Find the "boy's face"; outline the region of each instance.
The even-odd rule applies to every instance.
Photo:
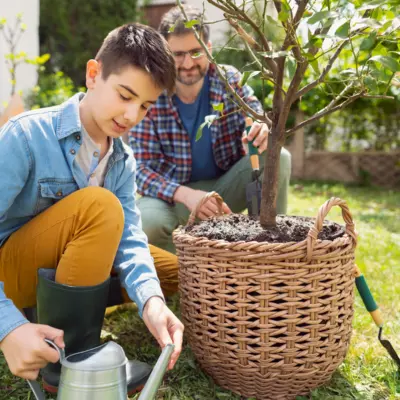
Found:
[[[141,122],[150,106],[155,103],[162,91],[154,82],[149,73],[141,69],[131,66],[126,67],[118,73],[110,74],[106,80],[102,79],[101,68],[101,64],[94,60],[90,60],[87,66],[86,83],[88,90],[87,94],[90,106],[91,117],[97,128],[103,132],[106,136],[117,138],[125,134],[134,126]]]

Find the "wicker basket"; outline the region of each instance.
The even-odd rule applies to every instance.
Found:
[[[345,201],[333,197],[321,207],[306,240],[297,243],[233,242],[194,237],[179,228],[173,234],[179,260],[179,273],[182,315],[188,341],[202,368],[221,386],[246,397],[255,397],[259,399],[294,399],[329,381],[334,371],[344,360],[349,344],[352,330],[354,273],[354,254],[356,243],[356,235],[351,215]],[[331,208],[336,205],[341,206],[347,234],[332,241],[316,239],[325,217]],[[197,209],[211,196],[223,202],[217,193],[208,193]],[[194,224],[196,209],[189,219],[188,224]]]

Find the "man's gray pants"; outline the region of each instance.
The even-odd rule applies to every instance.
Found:
[[[183,204],[178,203],[174,204],[170,204],[160,199],[144,196],[139,199],[137,203],[141,213],[143,229],[147,236],[150,244],[171,252],[175,254],[175,247],[172,241],[172,232],[180,225],[186,225],[190,212]],[[251,180],[251,175],[252,171],[249,158],[250,157],[246,156],[240,160],[228,171],[223,175],[217,179],[201,181],[186,184],[184,185],[197,190],[210,191],[215,191],[220,194],[232,211],[236,213],[242,212],[246,207],[246,186]],[[281,152],[280,160],[277,203],[277,214],[286,214],[287,209],[288,193],[291,170],[291,155],[284,147]],[[263,167],[264,161],[264,155],[260,159],[261,167]]]

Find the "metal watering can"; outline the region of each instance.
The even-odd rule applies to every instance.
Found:
[[[92,349],[70,355],[65,357],[64,349],[59,348],[52,340],[44,339],[47,343],[55,348],[59,353],[62,367],[57,397],[57,400],[127,400],[127,389],[126,366],[127,360],[123,348],[116,343],[111,341]],[[139,400],[153,400],[161,383],[169,362],[171,356],[174,349],[174,345],[167,345],[164,348],[147,382],[140,395]],[[36,400],[46,400],[45,396],[42,391],[37,381],[28,380],[28,383],[34,393]]]

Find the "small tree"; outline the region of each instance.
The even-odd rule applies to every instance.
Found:
[[[254,119],[267,124],[270,128],[263,181],[260,223],[265,228],[276,227],[276,202],[280,151],[287,137],[303,127],[329,114],[342,109],[359,98],[393,98],[386,95],[396,72],[400,70],[399,59],[400,9],[398,0],[375,0],[368,2],[361,0],[319,0],[312,2],[305,0],[250,0],[239,3],[234,0],[206,0],[211,4],[222,10],[226,19],[242,42],[252,62],[253,69],[244,73],[242,83],[246,82],[249,77],[257,75],[262,79],[264,85],[273,85],[272,108],[261,114],[252,109],[237,95],[229,84],[223,66],[217,64],[217,70],[240,110]],[[329,92],[330,102],[313,113],[309,118],[293,127],[287,128],[289,112],[301,98],[321,85]],[[341,67],[342,80],[331,87],[328,75],[334,65]],[[195,30],[195,34],[211,62],[217,63]],[[191,27],[200,21],[186,21],[186,26]],[[177,2],[186,17],[181,1]]]
[[[5,54],[5,58],[7,66],[11,79],[11,96],[15,95],[16,87],[16,71],[18,66],[23,63],[34,65],[40,69],[49,59],[51,55],[46,54],[32,58],[29,58],[27,53],[24,51],[17,52],[17,47],[20,40],[27,28],[26,24],[23,22],[22,13],[18,13],[14,25],[9,24],[5,18],[0,18],[0,34],[2,34],[7,45],[8,45],[9,53]]]

